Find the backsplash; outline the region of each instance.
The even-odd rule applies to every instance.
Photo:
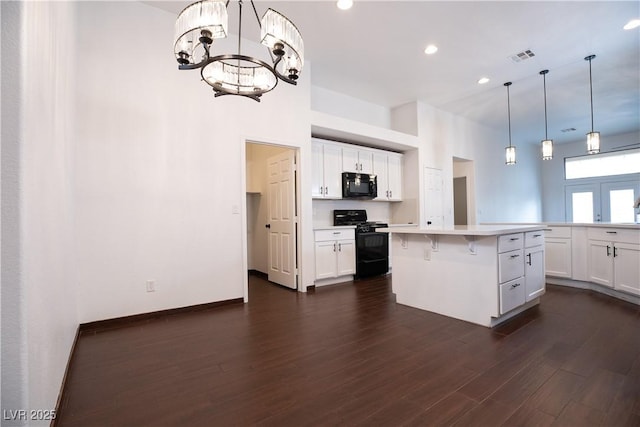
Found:
[[[313,202],[313,227],[333,226],[333,210],[338,209],[364,209],[367,211],[368,221],[374,221],[389,222],[391,217],[390,210],[391,202],[362,201],[355,200],[319,200],[315,199]]]

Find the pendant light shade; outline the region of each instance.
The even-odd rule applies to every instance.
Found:
[[[503,84],[507,89],[508,111],[508,125],[509,141],[509,145],[505,149],[505,165],[512,165],[516,164],[516,147],[512,145],[511,140],[511,129],[510,106],[510,97],[509,88],[512,82],[507,82]]]
[[[586,56],[584,59],[589,62],[589,72],[590,94],[591,118],[591,132],[587,133],[587,154],[596,154],[600,152],[600,132],[594,131],[593,108],[593,99],[592,82],[592,78],[591,61],[597,56],[593,55]]]
[[[600,132],[596,132],[592,131],[592,132],[587,133],[587,153],[590,154],[596,154],[600,152]]]
[[[548,74],[549,70],[543,70],[539,72],[543,77],[544,99],[545,130],[545,139],[541,141],[542,153],[542,160],[551,160],[553,157],[553,140],[549,139],[548,136],[547,108],[546,85],[546,74]]]

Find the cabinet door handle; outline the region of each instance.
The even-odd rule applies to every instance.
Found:
[[[610,246],[608,245],[606,246],[607,250],[607,256],[610,256],[611,255],[610,250]]]
[[[519,238],[510,238],[510,241],[515,241],[519,240]]]
[[[390,197],[390,198],[394,197],[392,195],[392,190],[389,191]]]
[[[517,258],[521,255],[517,254],[515,255],[511,255],[510,258],[512,259]]]
[[[543,236],[540,234],[534,234],[533,237],[536,238]]]
[[[389,197],[389,192],[387,189],[386,193],[386,197],[389,198],[390,196]]]
[[[328,195],[328,187],[325,186],[325,190],[324,194],[327,195]]]
[[[531,267],[532,263],[531,253],[527,254],[528,260],[527,262]]]
[[[336,252],[336,249],[337,243],[334,242],[333,249],[334,252]]]
[[[335,235],[338,235],[342,233],[338,231],[336,231],[332,233]]]
[[[341,251],[341,243],[338,243],[338,251],[342,252]]]
[[[511,285],[511,289],[514,289],[520,286],[522,284],[518,283],[513,284]]]
[[[614,245],[613,248],[613,257],[617,257],[617,249]]]
[[[607,234],[617,234],[617,232],[615,231],[606,231]]]

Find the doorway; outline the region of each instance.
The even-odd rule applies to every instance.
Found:
[[[454,210],[454,225],[468,225],[467,204],[467,177],[458,177],[453,179],[453,188]]]
[[[475,178],[474,161],[454,156],[453,161],[453,184],[454,218],[454,225],[463,225],[476,224],[475,191]]]
[[[273,283],[292,289],[298,288],[298,194],[296,162],[298,150],[286,147],[255,142],[246,142],[246,202],[247,268],[249,272],[263,276]]]

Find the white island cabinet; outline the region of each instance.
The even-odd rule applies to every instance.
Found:
[[[479,226],[428,229],[422,228],[389,228],[376,230],[391,233],[393,273],[392,286],[398,303],[490,327],[494,326],[539,303],[539,297],[544,291],[544,226]]]

